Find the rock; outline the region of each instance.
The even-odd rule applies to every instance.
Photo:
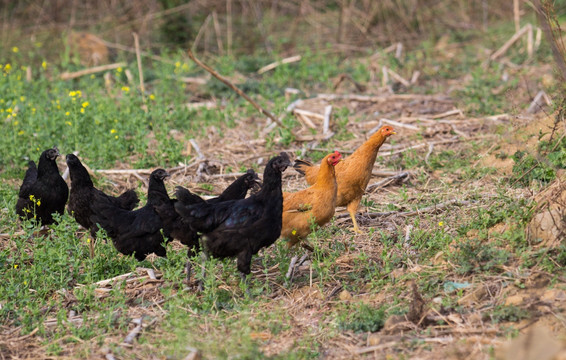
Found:
[[[342,301],[348,301],[352,299],[352,295],[346,290],[342,290],[339,295],[339,299]]]
[[[547,289],[543,294],[540,299],[543,301],[547,302],[560,301],[565,301],[566,299],[566,294],[564,291],[557,289]]]
[[[516,306],[524,303],[525,298],[527,297],[526,295],[516,294],[517,295],[508,296],[505,301],[505,305],[508,306]]]
[[[525,333],[501,346],[496,353],[496,359],[501,360],[549,360],[556,359],[556,356],[561,352],[562,346],[553,336],[550,330],[545,327],[537,326],[530,329]]]

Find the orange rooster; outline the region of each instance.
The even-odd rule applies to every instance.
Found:
[[[373,165],[376,159],[378,150],[389,136],[395,134],[394,129],[390,126],[383,126],[345,160],[338,164],[335,169],[338,188],[337,193],[336,206],[346,206],[352,220],[354,226],[353,231],[357,233],[361,233],[355,217],[359,204],[371,177]],[[304,175],[308,184],[312,184],[316,182],[320,166],[312,164],[303,160],[296,160],[294,167],[298,172]]]
[[[325,224],[333,217],[336,205],[337,187],[335,172],[335,166],[341,161],[342,157],[338,151],[326,156],[323,160],[315,182],[309,188],[293,193],[284,193],[281,237],[290,239],[288,245],[290,247],[296,244],[300,239],[304,239],[311,231],[311,222],[314,221],[319,227]]]

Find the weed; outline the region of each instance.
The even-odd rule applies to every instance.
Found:
[[[340,329],[347,330],[351,330],[355,332],[377,332],[382,328],[385,322],[385,310],[382,308],[376,308],[364,303],[361,304],[351,305],[347,307],[338,316],[338,325]]]

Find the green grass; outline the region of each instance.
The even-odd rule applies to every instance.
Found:
[[[208,260],[204,279],[197,270],[195,277],[206,284],[201,294],[184,284],[185,249],[177,251],[169,244],[167,258],[141,262],[119,255],[109,241],[98,240],[91,258],[89,240],[66,213],[47,235],[37,235],[38,227],[31,222],[19,222],[14,212],[17,192],[28,159],[36,160],[44,149],[57,145],[63,154],[74,151],[93,168],[109,168],[124,164],[132,168],[173,167],[192,158],[183,154],[189,138],[204,139],[212,126],[222,138],[243,119],[264,121],[254,108],[217,80],[211,79],[198,94],[199,99],[218,100],[220,108],[192,110],[183,105],[196,95],[170,76],[202,76],[203,72],[176,50],[161,54],[168,62],[143,61],[147,92],[143,95],[124,75],[128,69],[137,81],[137,64],[125,57],[126,67],[111,71],[113,81],[107,89],[104,78],[98,74],[69,81],[58,80],[61,73],[81,68],[67,53],[45,62],[41,56],[3,51],[0,56],[0,129],[4,135],[0,148],[0,232],[11,234],[0,248],[0,323],[26,334],[36,330],[49,356],[67,356],[66,347],[91,339],[98,347],[109,346],[117,357],[131,358],[137,356],[118,345],[131,328],[129,310],[135,308],[158,312],[156,323],[144,331],[137,340],[142,352],[162,357],[185,358],[188,345],[200,349],[207,358],[265,358],[264,347],[283,339],[293,339],[273,358],[290,359],[326,357],[327,344],[343,333],[379,332],[389,315],[406,313],[410,303],[406,283],[415,280],[430,306],[441,312],[450,309],[463,314],[471,310],[457,303],[467,290],[444,293],[445,281],[478,281],[495,276],[518,277],[507,269],[543,269],[557,278],[564,275],[566,248],[542,249],[531,247],[524,232],[537,204],[512,192],[527,189],[535,182],[548,183],[565,164],[565,141],[540,144],[536,152],[514,154],[515,165],[512,176],[501,176],[495,168],[478,166],[479,155],[492,145],[474,141],[434,149],[425,162],[427,149],[414,149],[395,156],[379,157],[378,162],[389,169],[414,171],[416,175],[403,185],[365,196],[362,203],[370,212],[413,211],[454,199],[469,200],[469,205],[391,219],[373,219],[365,237],[356,235],[338,220],[312,232],[306,240],[314,249],[308,267],[291,282],[286,278],[290,257],[303,254],[303,249],[289,249],[282,240],[254,258],[254,267],[263,270],[248,277],[248,286],[241,283],[233,260]],[[333,78],[344,72],[365,85],[370,80],[366,62],[326,52],[315,52],[301,47],[302,60],[259,75],[256,69],[284,55],[259,53],[235,57],[228,56],[204,59],[223,75],[245,74],[245,80],[237,85],[291,128],[298,128],[298,122],[283,110],[294,98],[285,98],[285,87],[301,89],[301,98],[333,90]],[[424,84],[409,91],[427,93],[446,89],[444,81],[428,86],[428,81],[468,79],[452,95],[467,115],[479,117],[509,111],[504,96],[492,96],[492,88],[516,88],[517,82],[501,80],[505,69],[492,62],[485,68],[476,47],[466,47],[459,56],[444,60],[437,58],[433,39],[408,52],[403,62],[388,54],[381,57],[383,64],[406,76],[421,69]],[[126,283],[117,283],[105,298],[97,297],[95,282],[133,271],[139,266],[158,269],[164,277],[156,292],[164,301],[157,305],[149,299],[128,295]],[[315,162],[358,135],[347,130],[383,114],[359,114],[344,104],[335,104],[332,115],[335,137],[316,146],[326,151],[307,151],[306,158]],[[290,130],[278,128],[265,136],[265,152],[294,149],[298,155],[303,150]],[[524,320],[527,309],[495,305],[483,319],[494,324]],[[456,33],[451,41],[474,42],[485,33]],[[345,302],[329,295],[341,287],[355,296]],[[229,171],[241,171],[258,164],[243,163],[237,156]],[[297,298],[304,302],[304,313],[295,314],[290,309]],[[499,40],[511,36],[512,27],[496,29]],[[82,325],[66,321],[71,311],[83,317]],[[114,187],[99,175],[94,182],[107,191]],[[314,324],[297,329],[297,323],[310,316]],[[25,66],[33,65],[33,81],[27,82]],[[89,358],[95,354],[86,348],[73,356]],[[525,56],[514,48],[510,54],[519,63]],[[196,184],[207,193],[216,188],[210,183]],[[52,327],[43,325],[46,319],[58,319]],[[425,141],[421,133],[408,141]],[[545,61],[541,54],[534,61]],[[387,297],[372,301],[383,293]],[[429,300],[442,297],[440,303]]]

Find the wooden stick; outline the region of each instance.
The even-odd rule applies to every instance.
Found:
[[[222,41],[221,36],[220,26],[218,21],[218,17],[215,9],[212,13],[213,23],[214,26],[218,49],[219,49],[219,53],[221,56],[224,55],[224,50]]]
[[[203,153],[201,152],[200,148],[196,142],[196,140],[192,138],[188,140],[191,145],[193,149],[194,148],[196,152],[199,159],[204,159],[205,157]]]
[[[296,109],[296,107],[293,111],[294,113],[302,115],[313,118],[316,118],[320,120],[324,120],[324,115],[323,115],[313,112],[306,110],[300,109]]]
[[[529,27],[527,34],[527,50],[528,58],[531,59],[533,55],[534,51],[533,42],[533,26]],[[515,0],[517,1],[519,0]]]
[[[513,10],[514,16],[515,30],[517,33],[520,29],[520,17],[519,0],[513,0]]]
[[[420,129],[419,127],[407,124],[402,123],[397,121],[392,120],[383,118],[379,121],[386,124],[388,124],[401,128],[405,128],[410,130],[419,131]],[[378,125],[378,127],[381,127],[381,125]]]
[[[389,82],[388,69],[386,66],[382,66],[382,86],[385,87],[386,87]]]
[[[211,19],[211,14],[209,14],[205,20],[202,26],[200,27],[196,37],[192,46],[193,51],[194,50],[200,41],[201,38],[205,28],[207,27]]]
[[[137,324],[131,332],[127,335],[123,341],[123,344],[130,345],[132,344],[135,339],[140,333],[142,329],[142,324],[143,318],[141,317],[137,319],[135,319],[131,322],[137,323]]]
[[[297,118],[306,126],[312,129],[316,129],[316,125],[311,121],[309,117],[299,112],[296,112]]]
[[[332,105],[327,105],[325,108],[324,114],[323,127],[323,134],[327,134],[329,132],[329,128],[330,118],[332,110]]]
[[[388,101],[403,100],[414,100],[431,101],[443,103],[453,103],[453,100],[447,97],[443,97],[431,95],[411,94],[395,94],[383,96],[372,96],[352,94],[347,94],[343,95],[339,94],[326,94],[322,93],[317,95],[316,98],[323,99],[328,101],[341,100],[349,100],[363,102],[373,102],[380,103]]]
[[[401,83],[403,85],[408,88],[410,85],[409,81],[408,81],[402,77],[397,73],[389,68],[387,68],[388,73],[397,81]]]
[[[257,71],[258,74],[262,74],[268,71],[272,70],[281,65],[300,61],[302,59],[301,55],[296,55],[286,58],[285,58],[279,61],[276,61],[265,66],[261,68]]]
[[[386,178],[376,183],[370,185],[366,188],[366,192],[370,192],[376,189],[378,189],[387,186],[392,183],[398,181],[403,181],[409,177],[411,173],[407,172],[402,172]]]
[[[70,73],[68,72],[62,73],[59,78],[63,80],[68,80],[76,78],[83,76],[114,69],[121,67],[125,67],[126,63],[121,62],[117,63],[93,67]]]
[[[517,32],[499,49],[494,53],[491,55],[490,60],[495,60],[506,52],[521,36],[525,34],[532,25],[531,24],[527,24]]]
[[[272,113],[262,107],[253,100],[240,89],[233,84],[228,80],[208,66],[196,58],[189,48],[187,51],[189,57],[199,66],[208,72],[229,87],[253,105],[258,111],[266,116],[283,128],[288,129],[288,127],[283,124],[280,119],[276,118]]]
[[[233,32],[232,29],[232,0],[227,0],[226,6],[227,26],[227,51],[228,55],[232,55]]]
[[[205,85],[208,81],[208,79],[207,78],[197,77],[183,77],[171,76],[167,76],[168,79],[171,79],[179,81],[186,83],[191,84]]]
[[[412,216],[419,214],[439,211],[443,210],[447,207],[452,205],[456,205],[460,206],[472,204],[476,201],[467,201],[454,199],[446,202],[427,207],[412,211],[401,212],[395,211],[386,212],[366,213],[365,215],[370,218],[387,217],[392,215],[401,216],[407,217]],[[336,216],[337,219],[350,218],[349,213]]]
[[[421,73],[417,70],[418,71],[414,71],[411,78],[410,83],[412,85],[416,84],[419,78]]]
[[[463,117],[463,112],[459,109],[455,109],[453,110],[447,111],[443,113],[437,114],[433,116],[432,115],[432,119],[438,119],[443,118],[454,115],[458,115],[462,117]]]
[[[140,89],[142,97],[142,101],[145,102],[145,89],[143,73],[141,59],[140,49],[139,42],[139,38],[137,33],[133,32],[134,41],[136,53],[136,57],[137,61],[139,77]]]

